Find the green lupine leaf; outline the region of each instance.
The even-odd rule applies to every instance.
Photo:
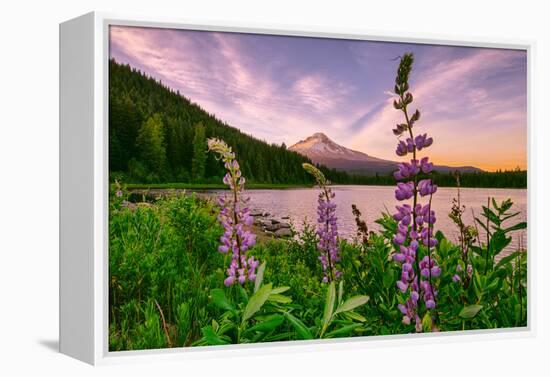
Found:
[[[323,338],[329,338],[343,336],[348,336],[357,328],[362,326],[362,324],[360,324],[354,323],[356,324],[351,324],[332,331],[325,334]]]
[[[313,337],[309,329],[304,325],[302,321],[295,317],[291,314],[285,311],[284,315],[295,329],[297,334],[300,339],[313,339]]]
[[[343,297],[343,281],[342,279],[339,283],[338,295],[338,299],[337,304],[340,305]]]
[[[520,255],[524,252],[518,251],[516,251],[504,257],[497,263],[496,268],[497,269],[502,267],[506,265],[515,260],[518,256],[519,255]]]
[[[273,294],[273,293],[269,295],[268,300],[274,302],[276,302],[284,304],[290,303],[292,302],[292,298],[279,294]]]
[[[257,292],[261,285],[263,280],[264,273],[266,266],[266,262],[263,262],[258,268],[256,275],[256,277],[254,287],[254,292]]]
[[[503,230],[504,233],[508,233],[512,231],[524,229],[528,228],[527,227],[527,222],[521,222],[517,224],[514,224],[516,225],[510,227]]]
[[[483,207],[483,213],[490,221],[491,222],[499,226],[500,226],[501,222],[501,221],[497,215],[490,209],[484,206]]]
[[[285,292],[289,290],[291,288],[287,286],[282,286],[284,287],[277,287],[272,289],[271,294],[280,294]]]
[[[214,331],[211,326],[207,326],[201,329],[204,338],[208,344],[213,345],[222,345],[229,344],[229,342],[223,339],[217,335]]]
[[[333,280],[329,285],[327,289],[327,293],[325,302],[324,313],[322,321],[322,334],[327,329],[332,319],[333,312],[334,310],[334,306],[336,298],[335,284]]]
[[[356,321],[361,322],[366,322],[367,320],[365,317],[357,313],[352,311],[349,311],[341,314],[345,318]],[[380,306],[380,307],[385,310],[385,305],[384,307],[382,303]]]
[[[264,321],[258,323],[251,327],[246,330],[246,332],[255,332],[253,331],[267,332],[271,331],[278,327],[280,325],[281,325],[284,320],[284,316],[278,314],[271,317],[271,318]]]
[[[522,212],[514,212],[516,213],[509,214],[503,217],[502,220],[503,221],[507,220],[516,216],[520,214]]]
[[[264,285],[256,292],[250,298],[246,307],[244,311],[242,321],[243,323],[252,317],[256,312],[260,310],[269,297],[271,293],[272,287],[271,282],[270,284]]]
[[[210,291],[211,297],[213,304],[217,306],[222,309],[233,312],[235,311],[235,307],[234,306],[227,298],[223,290],[218,288],[215,288]]]
[[[369,296],[359,295],[360,296],[355,296],[345,301],[335,312],[335,314],[350,311],[362,305],[366,304],[369,300]]]
[[[499,230],[494,233],[489,243],[490,248],[492,255],[495,255],[499,253],[511,242],[512,238],[510,237],[506,237],[505,232],[501,230]]]
[[[460,311],[459,316],[464,319],[470,319],[474,318],[483,307],[482,305],[471,305],[466,307],[465,307]]]

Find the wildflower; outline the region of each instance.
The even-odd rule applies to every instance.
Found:
[[[431,179],[424,179],[419,182],[417,188],[421,196],[426,196],[434,194],[437,190],[437,185],[433,184]]]
[[[418,162],[418,161],[414,159],[409,163],[402,163],[398,164],[398,168],[399,170],[394,173],[394,176],[396,180],[400,180],[411,177],[419,173],[421,169],[421,167]]]
[[[430,173],[433,169],[433,163],[427,162],[429,161],[429,157],[423,157],[420,162],[420,167],[423,173],[427,174]]]
[[[228,277],[223,281],[227,287],[237,282],[242,285],[247,281],[254,281],[256,277],[256,272],[259,262],[252,257],[247,257],[248,250],[256,244],[256,235],[244,227],[253,224],[253,218],[247,205],[250,199],[243,197],[245,179],[242,175],[239,165],[231,148],[223,140],[213,139],[208,139],[208,150],[215,152],[224,163],[227,172],[223,179],[223,183],[230,187],[231,192],[229,196],[219,198],[218,203],[221,207],[218,219],[223,228],[224,232],[220,238],[220,245],[217,250],[222,253],[231,253],[231,262],[226,272]]]
[[[412,182],[403,183],[399,182],[397,185],[397,189],[395,191],[395,198],[400,201],[406,200],[411,198],[414,194],[414,182],[410,181]]]
[[[427,134],[422,134],[424,135],[420,135],[416,136],[415,140],[415,144],[418,151],[423,150],[421,149],[426,148],[428,147],[433,143],[433,139],[431,137],[427,137]]]
[[[403,141],[399,141],[396,151],[396,154],[399,156],[405,156],[408,152],[407,144]]]
[[[410,180],[406,182],[398,182],[395,192],[395,198],[401,202],[413,198],[414,208],[409,204],[396,205],[397,212],[392,217],[399,223],[393,241],[399,251],[393,255],[393,259],[401,265],[401,275],[396,284],[397,288],[404,294],[409,294],[404,304],[399,304],[398,308],[403,315],[403,324],[410,325],[414,319],[416,331],[422,331],[422,326],[418,312],[419,308],[418,301],[422,300],[426,309],[430,310],[435,308],[437,293],[432,284],[434,279],[440,276],[441,270],[431,255],[431,249],[437,245],[437,240],[433,235],[433,226],[437,220],[435,213],[431,208],[431,198],[437,191],[437,187],[429,177],[418,181],[417,175],[421,172],[429,175],[433,170],[433,165],[427,156],[417,160],[417,152],[432,145],[433,141],[426,133],[414,136],[413,131],[413,125],[420,119],[420,113],[417,109],[410,117],[407,111],[407,106],[413,102],[413,97],[409,90],[408,78],[412,68],[413,60],[413,54],[405,54],[400,62],[395,83],[395,92],[399,97],[394,102],[394,107],[404,113],[407,124],[399,125],[392,132],[397,136],[401,136],[406,130],[410,136],[404,140],[399,140],[396,149],[396,154],[402,157],[411,152],[413,158],[408,161],[398,164],[398,170],[394,172],[394,177],[397,181]],[[424,205],[419,202],[420,197],[429,197],[429,203]],[[420,261],[419,253],[425,254]],[[421,250],[419,243],[424,246]]]
[[[314,176],[318,185],[321,190],[318,197],[317,218],[318,225],[316,234],[318,239],[317,248],[320,254],[318,258],[321,263],[323,270],[323,282],[327,283],[336,280],[341,276],[341,272],[338,268],[337,265],[340,260],[338,241],[338,233],[336,211],[336,204],[332,201],[335,195],[329,186],[330,182],[325,178],[322,172],[311,164],[304,163],[303,166],[306,171]]]

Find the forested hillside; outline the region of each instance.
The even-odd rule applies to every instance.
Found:
[[[206,138],[217,137],[226,141],[236,152],[243,174],[249,182],[269,184],[312,184],[313,180],[302,168],[302,163],[311,161],[307,157],[289,150],[283,145],[270,144],[246,134],[218,119],[178,93],[127,65],[122,65],[111,59],[109,66],[110,91],[109,98],[109,158],[111,179],[117,178],[130,183],[220,183],[224,173],[223,166],[211,154],[206,152]],[[461,173],[463,187],[527,187],[527,171],[501,172]],[[334,183],[347,184],[392,185],[394,181],[393,175],[358,176],[320,166],[323,173]],[[440,186],[455,186],[454,174],[440,174],[435,179]]]
[[[206,139],[212,137],[221,138],[234,148],[240,162],[243,174],[250,182],[267,183],[308,184],[313,181],[302,168],[302,163],[310,162],[308,158],[286,149],[284,145],[270,144],[248,135],[216,118],[186,98],[155,80],[130,67],[111,60],[109,67],[110,90],[109,113],[110,172],[112,177],[122,177],[125,181],[143,183],[172,182],[219,183],[224,173],[223,165],[216,161],[213,155],[206,152]],[[335,182],[345,183],[353,180],[348,175],[323,169]]]

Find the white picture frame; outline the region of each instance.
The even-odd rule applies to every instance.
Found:
[[[108,99],[108,29],[110,25],[120,25],[300,36],[306,36],[466,46],[518,49],[527,51],[528,73],[528,171],[531,171],[533,151],[532,135],[531,82],[534,42],[530,41],[446,38],[436,39],[413,33],[402,34],[356,30],[259,25],[223,22],[206,25],[187,20],[150,18],[93,12],[60,24],[60,352],[91,364],[106,364],[152,358],[191,358],[226,357],[234,355],[294,352],[297,346],[308,350],[361,348],[405,342],[441,342],[471,340],[480,336],[500,339],[509,337],[534,336],[534,296],[533,292],[535,250],[531,249],[528,255],[528,326],[523,328],[488,330],[434,334],[417,334],[332,340],[289,342],[140,351],[108,352]],[[532,198],[533,176],[528,174],[528,222],[535,218]],[[531,245],[533,227],[528,227],[528,244]]]

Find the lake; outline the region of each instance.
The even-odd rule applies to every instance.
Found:
[[[336,196],[338,224],[340,234],[347,238],[354,237],[356,230],[355,221],[351,211],[351,205],[356,204],[361,212],[370,230],[377,230],[381,227],[373,222],[384,212],[388,211],[393,215],[397,202],[394,197],[394,186],[364,186],[336,185],[331,187]],[[297,229],[301,229],[304,217],[313,223],[317,220],[316,210],[318,189],[312,188],[301,188],[297,189],[267,190],[246,190],[246,195],[251,197],[250,208],[271,213],[270,218],[280,219],[287,216]],[[467,207],[462,220],[467,224],[474,224],[472,215],[479,216],[481,212],[481,206],[487,204],[487,197],[493,197],[499,202],[506,199],[511,198],[514,203],[511,212],[522,211],[519,215],[508,221],[510,225],[522,221],[527,221],[527,189],[461,188],[461,203]],[[458,238],[458,232],[456,226],[448,216],[452,204],[452,200],[457,194],[456,188],[445,187],[439,189],[432,199],[432,208],[436,211],[437,220],[434,230],[440,230],[450,239],[456,242]],[[521,234],[523,247],[526,247],[527,240],[526,231],[515,232],[514,238],[507,251],[517,249],[519,239]],[[224,192],[215,190],[208,193],[218,195]]]

